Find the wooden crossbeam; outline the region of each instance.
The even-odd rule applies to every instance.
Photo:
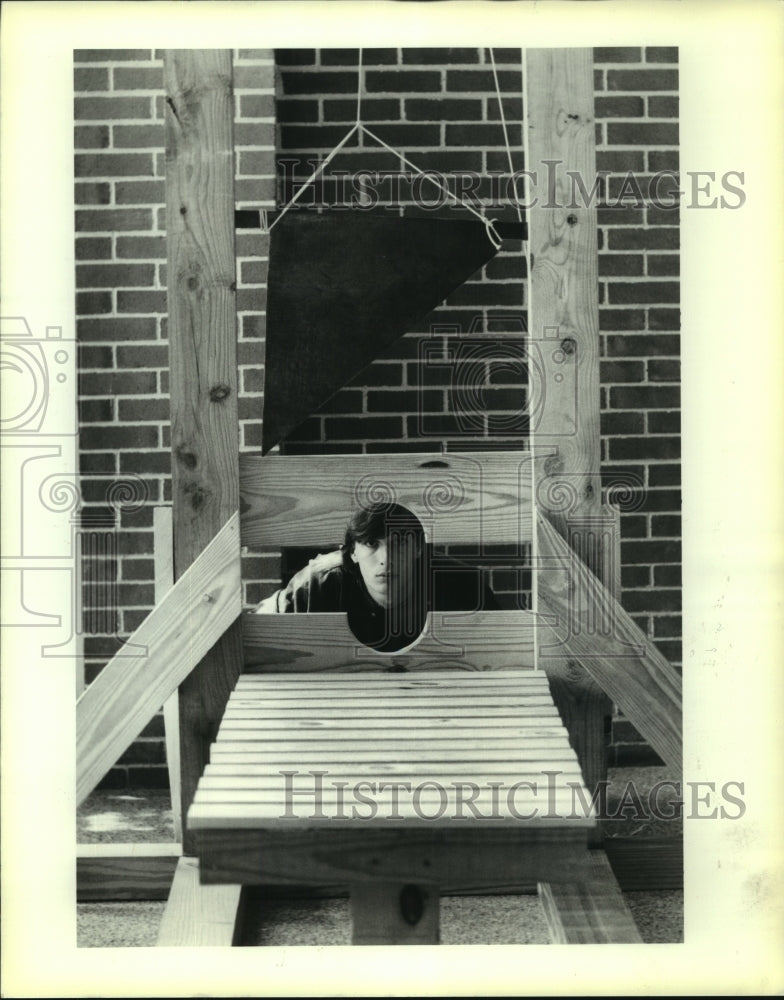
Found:
[[[167,903],[162,919],[156,944],[163,947],[228,947],[235,944],[239,930],[242,887],[238,885],[201,885],[199,878],[199,864],[197,859],[183,856],[178,862]]]
[[[315,546],[342,542],[350,512],[367,502],[393,500],[409,508],[421,521],[428,540],[437,544],[459,543],[516,544],[531,540],[532,479],[530,452],[505,452],[501,454],[483,453],[317,456],[242,456],[240,460],[241,530],[243,545]]]
[[[129,648],[142,651],[125,656],[119,651],[77,701],[76,714],[77,804],[83,801],[169,697],[241,613],[241,591],[238,518],[236,512],[193,564],[130,637]]]
[[[552,941],[557,944],[642,943],[642,940],[606,857],[602,851],[592,851],[593,870],[587,880],[581,882],[540,884],[539,893]]]
[[[532,668],[534,664],[534,641],[535,617],[532,612],[522,611],[429,612],[422,635],[410,648],[394,653],[380,653],[358,642],[351,631],[345,613],[316,613],[296,615],[274,615],[248,614],[243,616],[244,669],[256,672],[289,671],[293,672],[407,669],[414,670],[450,667],[468,671],[491,668]]]
[[[116,900],[164,900],[168,898],[177,865],[183,851],[179,843],[99,843],[78,845],[76,863],[76,897],[78,902],[92,902]]]
[[[538,515],[538,564],[535,568],[538,585],[539,611],[542,621],[538,635],[539,664],[546,670],[549,656],[559,661],[566,657],[582,665],[667,764],[680,771],[682,755],[682,728],[681,681],[679,675],[625,611],[548,522]]]

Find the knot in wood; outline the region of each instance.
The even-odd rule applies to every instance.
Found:
[[[567,224],[571,227],[576,226],[579,222],[577,215],[571,214],[566,218]]]
[[[406,885],[401,890],[399,899],[401,915],[404,921],[411,926],[418,924],[424,914],[425,904],[424,896],[420,888],[414,885]]]
[[[567,355],[571,355],[575,353],[576,347],[576,341],[572,338],[568,337],[563,339],[560,346],[562,351]]]
[[[227,398],[230,395],[231,391],[230,387],[223,383],[218,383],[209,390],[209,397],[212,402],[221,402]]]

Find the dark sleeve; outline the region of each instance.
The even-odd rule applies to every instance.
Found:
[[[287,586],[277,591],[258,605],[254,611],[259,614],[274,613],[333,612],[345,610],[343,603],[343,571],[338,566],[323,572],[316,561],[312,561],[292,577]]]
[[[487,583],[487,573],[481,567],[472,567],[451,560],[434,567],[433,580],[434,593],[433,598],[433,606],[435,610],[449,611],[499,610],[499,603],[494,593]]]

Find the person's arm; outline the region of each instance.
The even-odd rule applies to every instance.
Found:
[[[339,553],[318,556],[293,576],[286,587],[280,589],[265,599],[254,609],[254,613],[261,614],[295,613],[344,610],[341,602],[340,559]]]

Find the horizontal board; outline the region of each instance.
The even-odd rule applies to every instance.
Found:
[[[354,689],[360,684],[371,686],[375,691],[393,687],[405,690],[420,690],[429,689],[451,691],[459,684],[460,689],[481,691],[495,687],[511,688],[525,694],[532,689],[548,689],[547,675],[540,671],[510,669],[502,671],[461,669],[457,670],[440,670],[434,673],[405,675],[398,673],[367,672],[361,679],[347,675],[313,673],[307,680],[307,686],[325,694],[346,689]],[[243,673],[238,679],[235,691],[254,691],[271,683],[270,677]],[[278,674],[274,676],[275,690],[283,691],[292,690],[301,691],[304,683],[303,678],[286,674]]]
[[[394,823],[384,825],[369,823],[325,825],[308,829],[280,825],[275,829],[204,830],[199,836],[202,880],[206,883],[229,881],[246,885],[347,886],[358,881],[398,881],[437,886],[449,884],[454,890],[484,889],[519,884],[534,884],[538,878],[550,881],[581,880],[591,869],[585,827],[574,822],[570,827],[528,823],[489,824],[451,823],[447,827],[419,822],[419,826],[402,830]]]
[[[534,632],[538,625],[532,611],[506,611],[448,612],[428,612],[423,631],[411,645],[393,653],[378,652],[359,642],[352,633],[345,613],[269,614],[246,613],[243,617],[244,668],[264,673],[281,671],[300,672],[333,671],[337,672],[402,670],[410,671],[444,669],[469,672],[496,669],[534,669]]]
[[[245,747],[250,744],[262,746],[278,744],[282,740],[293,746],[305,745],[314,746],[314,753],[331,745],[349,748],[402,743],[453,745],[458,740],[497,745],[498,741],[520,741],[545,740],[557,747],[566,734],[564,730],[544,725],[528,728],[517,726],[507,726],[502,728],[478,727],[443,728],[435,731],[412,728],[401,725],[367,731],[364,726],[354,723],[353,727],[333,730],[303,728],[299,729],[269,730],[262,728],[248,728],[219,732],[215,745]]]
[[[448,768],[440,761],[388,761],[377,763],[353,760],[346,762],[329,761],[326,765],[320,762],[318,769],[285,767],[307,777],[314,770],[324,771],[327,766],[330,779],[381,777],[399,775],[403,777],[432,777],[438,781],[465,780],[495,780],[500,776],[510,776],[517,780],[546,780],[541,762],[516,762],[503,760],[463,761],[450,762]],[[283,767],[274,771],[264,764],[228,764],[217,761],[206,766],[203,781],[219,780],[241,787],[263,786],[273,776],[279,775]],[[581,770],[574,754],[559,762],[557,770],[568,780],[581,779]]]
[[[464,732],[467,728],[493,732],[499,727],[525,728],[526,732],[536,728],[547,727],[561,734],[565,733],[555,713],[545,714],[544,708],[535,715],[523,715],[519,719],[513,714],[496,718],[489,714],[477,717],[470,709],[465,709],[463,716],[437,717],[419,710],[417,716],[406,715],[399,723],[379,709],[371,714],[363,712],[361,724],[363,730],[417,730],[422,737],[431,729],[448,729]],[[217,739],[230,739],[242,731],[253,733],[276,733],[292,730],[350,732],[357,728],[357,720],[337,717],[330,719],[318,719],[309,715],[304,718],[290,716],[276,717],[271,711],[262,715],[238,718],[224,717]]]
[[[468,543],[503,544],[528,543],[532,535],[532,464],[530,452],[419,454],[320,456],[240,455],[241,536],[243,545],[251,547],[339,545],[342,541],[352,511],[376,501],[400,503],[420,519],[428,540],[436,544]]]
[[[328,767],[336,763],[348,763],[360,759],[365,762],[381,764],[389,762],[390,758],[396,762],[432,762],[437,761],[451,764],[501,761],[522,766],[527,762],[541,762],[543,769],[551,762],[557,769],[559,761],[576,759],[574,752],[569,746],[553,748],[549,743],[544,747],[520,746],[519,741],[514,748],[486,748],[448,746],[442,749],[429,744],[410,749],[379,749],[375,744],[364,749],[362,756],[355,751],[337,747],[321,753],[315,763],[311,752],[305,747],[300,747],[298,752],[273,746],[267,750],[258,749],[238,750],[228,745],[214,743],[211,753],[211,759],[213,763],[259,764],[287,767],[303,770]]]

